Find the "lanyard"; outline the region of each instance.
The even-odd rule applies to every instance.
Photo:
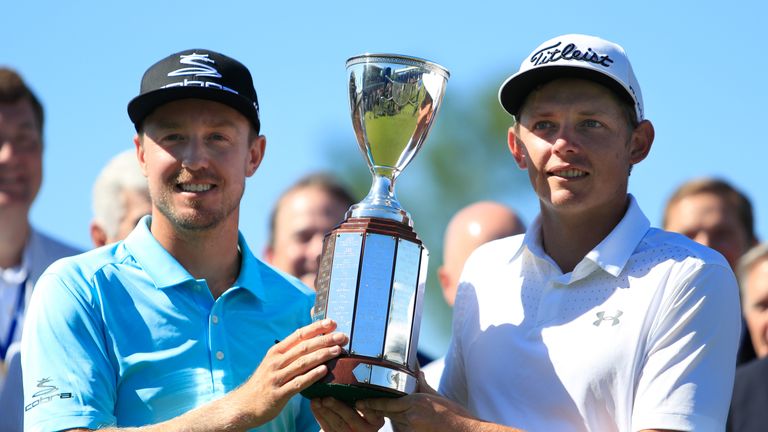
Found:
[[[18,290],[19,292],[15,309],[12,315],[7,338],[5,344],[0,340],[0,359],[4,360],[6,353],[13,341],[12,339],[15,333],[18,322],[18,319],[22,311],[24,303],[28,278],[26,278],[20,285]]]

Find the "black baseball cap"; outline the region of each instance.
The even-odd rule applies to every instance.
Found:
[[[140,94],[131,100],[128,105],[128,114],[138,131],[145,118],[159,106],[176,100],[192,98],[209,100],[225,104],[240,112],[252,122],[258,132],[260,127],[258,99],[249,70],[240,62],[220,53],[204,49],[190,49],[173,54],[150,66],[144,74],[140,85]]]

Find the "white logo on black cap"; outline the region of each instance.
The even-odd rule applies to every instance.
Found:
[[[190,75],[205,76],[217,78],[221,78],[221,74],[212,66],[199,62],[205,62],[215,64],[214,60],[208,58],[208,54],[198,54],[195,53],[187,55],[181,55],[180,63],[186,65],[191,65],[194,67],[189,67],[178,69],[169,73],[168,76],[181,76]]]

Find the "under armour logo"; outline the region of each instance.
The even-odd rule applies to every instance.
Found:
[[[215,64],[214,60],[210,59],[207,54],[201,54],[193,53],[188,55],[181,55],[180,62],[181,64],[193,66],[191,67],[181,68],[167,74],[169,77],[174,76],[182,76],[191,75],[212,77],[217,78],[221,78],[221,74],[212,66],[201,62]]]
[[[616,314],[613,316],[606,316],[604,311],[597,312],[596,315],[598,319],[592,324],[599,327],[604,321],[612,321],[612,326],[617,326],[620,322],[619,317],[624,314],[621,310],[617,310]]]

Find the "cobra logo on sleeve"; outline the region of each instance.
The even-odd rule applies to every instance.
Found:
[[[44,378],[39,380],[36,388],[39,389],[32,395],[33,401],[25,406],[25,411],[27,411],[40,405],[40,404],[49,402],[55,399],[67,399],[72,398],[72,393],[68,392],[64,392],[58,393],[58,387],[52,384],[52,378]]]

